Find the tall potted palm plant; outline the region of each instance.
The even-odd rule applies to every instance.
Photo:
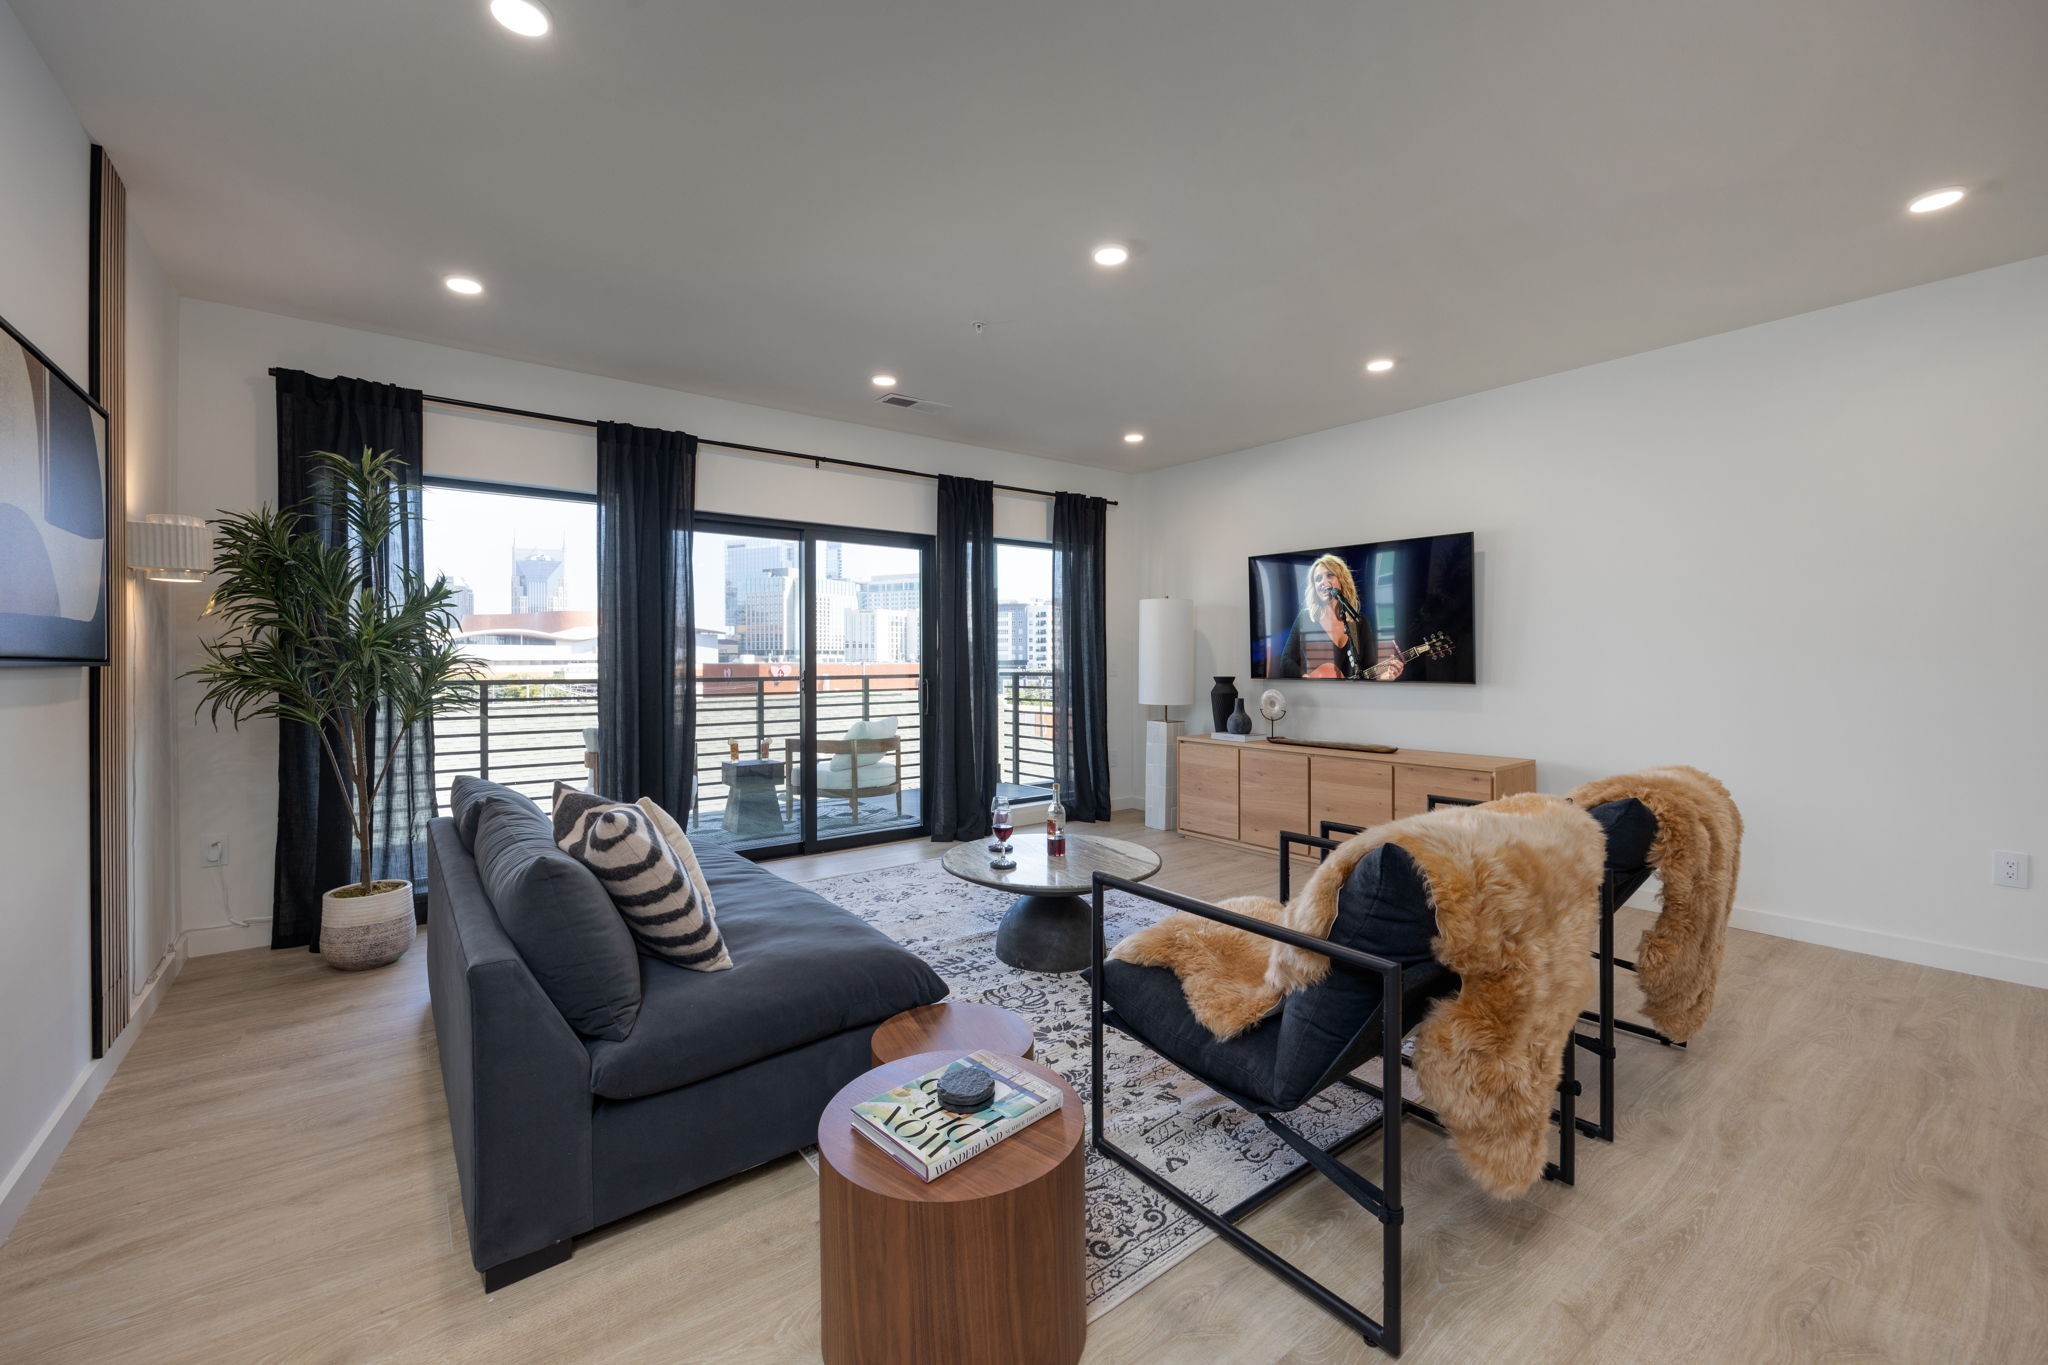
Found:
[[[403,736],[422,720],[461,707],[478,668],[457,647],[454,591],[446,581],[385,564],[384,548],[405,515],[394,454],[365,449],[359,459],[318,452],[309,506],[223,514],[214,522],[216,587],[207,612],[222,628],[202,644],[206,661],[189,674],[205,684],[200,706],[217,726],[224,711],[236,725],[262,717],[301,722],[318,733],[325,759],[346,802],[359,862],[358,881],[327,891],[323,897],[320,950],[331,966],[354,969],[395,962],[414,941],[414,900],[410,882],[373,877],[374,806]],[[341,528],[341,545],[330,545],[314,528],[321,523]]]

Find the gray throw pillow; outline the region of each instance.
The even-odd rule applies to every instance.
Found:
[[[553,832],[557,845],[596,875],[643,951],[676,965],[698,971],[723,971],[733,965],[712,917],[675,850],[666,843],[646,811],[558,783],[555,793]]]
[[[502,794],[528,807],[537,818],[546,819],[540,807],[528,797],[508,787],[476,776],[466,775],[454,778],[450,792],[450,813],[455,822],[457,833],[465,849],[474,852],[476,827],[484,798],[496,794]]]
[[[537,981],[571,1027],[584,1036],[619,1041],[630,1034],[641,1004],[639,964],[634,942],[605,891],[590,871],[555,845],[547,820],[531,801],[512,793],[492,793],[480,800],[473,849],[480,879],[504,929]]]

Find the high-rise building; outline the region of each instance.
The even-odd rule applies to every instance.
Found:
[[[512,554],[511,603],[510,610],[512,614],[566,610],[568,605],[563,548],[528,548],[515,545]]]
[[[858,585],[842,579],[827,577],[816,584],[816,658],[819,663],[847,661],[848,618],[857,614]]]
[[[777,661],[793,661],[800,646],[801,586],[794,567],[764,567],[738,575],[728,574],[726,587],[728,632],[734,637],[739,655]]]
[[[997,608],[997,652],[1000,669],[1016,671],[1047,672],[1053,668],[1055,653],[1053,609],[1050,602],[1038,600],[1029,602],[999,602]]]
[[[917,611],[856,609],[846,613],[845,661],[863,663],[917,663],[921,661],[922,639],[922,613]]]
[[[1028,636],[1029,622],[1029,607],[1026,602],[998,602],[996,619],[998,667],[1011,672],[1024,668],[1029,658]]]
[[[859,584],[859,606],[866,610],[920,611],[922,606],[922,574],[914,573],[879,575]]]

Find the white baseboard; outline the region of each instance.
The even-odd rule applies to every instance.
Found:
[[[133,1002],[130,1023],[105,1056],[94,1062],[80,1074],[64,1101],[50,1117],[27,1150],[0,1182],[0,1244],[4,1242],[64,1149],[161,1002],[187,959],[181,942],[162,971]]]
[[[2048,961],[1926,940],[1905,935],[1776,912],[1737,908],[1731,913],[1731,926],[1778,937],[2035,987],[2048,988]]]
[[[197,957],[250,948],[268,948],[271,938],[271,918],[265,916],[252,919],[245,925],[222,923],[196,926],[183,930],[180,936],[181,949],[190,956]]]

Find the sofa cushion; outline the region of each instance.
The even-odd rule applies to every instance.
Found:
[[[470,774],[454,778],[450,793],[450,814],[454,821],[457,834],[465,850],[474,853],[475,833],[483,799],[490,795],[501,794],[527,806],[537,815],[543,814],[536,802],[511,788]]]
[[[648,957],[640,960],[642,1003],[636,1027],[624,1041],[590,1041],[593,1091],[608,1099],[630,1099],[687,1085],[850,1029],[873,1026],[901,1011],[945,998],[947,986],[924,962],[846,910],[726,850],[701,845],[697,853],[718,903],[718,922],[735,964],[731,972],[692,973]]]
[[[651,817],[636,805],[625,805],[557,782],[552,829],[557,845],[594,873],[620,913],[641,950],[689,970],[718,972],[733,965],[715,924],[678,855],[668,846]]]
[[[473,850],[480,880],[500,923],[534,977],[571,1027],[586,1037],[621,1041],[632,1032],[642,1003],[639,958],[631,935],[608,894],[589,870],[555,845],[548,820],[531,801],[511,793],[490,793],[481,798]]]
[[[1589,809],[1588,814],[1601,826],[1606,837],[1605,866],[1613,871],[1632,871],[1647,866],[1650,850],[1659,828],[1656,816],[1643,802],[1633,797],[1600,803]]]

